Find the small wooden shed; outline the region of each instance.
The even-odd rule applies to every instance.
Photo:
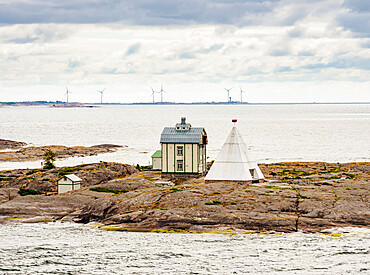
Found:
[[[155,170],[161,170],[162,168],[162,152],[161,150],[157,150],[151,157],[152,157],[152,167],[153,165],[152,169]]]
[[[73,174],[68,174],[70,175],[65,175],[59,179],[58,178],[57,184],[58,182],[58,194],[63,193],[70,191],[77,190],[81,188],[81,185],[82,179],[77,176]]]

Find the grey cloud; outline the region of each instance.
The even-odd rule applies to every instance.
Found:
[[[11,43],[22,44],[36,42],[42,42],[40,43],[50,42],[63,39],[71,35],[74,31],[72,27],[53,24],[32,24],[28,25],[17,25],[8,27],[4,26],[0,29],[1,40],[7,43]]]
[[[364,11],[370,12],[370,1],[366,0],[346,0],[343,2],[343,6],[357,12],[366,12]]]
[[[287,56],[291,54],[291,52],[288,48],[282,47],[284,48],[278,48],[272,49],[269,53],[269,55],[274,56]]]
[[[317,70],[318,69],[330,68],[345,69],[351,68],[356,69],[366,70],[370,70],[370,59],[363,58],[359,57],[342,57],[344,58],[339,58],[335,61],[327,63],[317,63],[311,64],[303,67],[301,68]]]
[[[366,0],[346,0],[343,4],[343,8],[349,9],[347,13],[339,15],[337,18],[337,22],[341,25],[346,29],[356,33],[359,36],[367,37],[370,36],[370,1]]]
[[[223,24],[240,25],[255,24],[254,17],[257,14],[271,13],[281,0],[189,0],[185,1],[181,0],[159,0],[155,1],[145,0],[138,0],[134,1],[128,0],[123,1],[115,0],[87,0],[82,2],[73,0],[57,1],[46,0],[40,1],[15,0],[8,3],[4,3],[0,4],[0,23],[9,24],[40,23],[102,23],[121,22],[134,25],[172,25],[197,24]]]

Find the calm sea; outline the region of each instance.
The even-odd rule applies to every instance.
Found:
[[[370,274],[369,230],[355,229],[341,237],[335,237],[319,234],[247,235],[189,234],[169,234],[109,232],[76,224],[55,222],[46,224],[24,224],[18,223],[0,224],[0,274],[216,274]],[[370,105],[245,105],[241,106],[105,106],[97,108],[66,108],[24,107],[0,108],[0,138],[27,142],[33,145],[61,144],[70,146],[109,143],[129,146],[117,152],[88,158],[74,158],[57,162],[59,166],[101,160],[148,164],[151,154],[159,148],[159,137],[164,126],[173,126],[184,115],[192,125],[205,127],[209,138],[208,157],[214,159],[232,127],[231,119],[237,118],[239,130],[256,159],[260,162],[319,160],[333,162],[370,161]],[[22,163],[0,163],[0,169],[40,167],[40,162]]]
[[[103,160],[108,161],[116,161],[130,164],[139,163],[143,165],[149,164],[151,153],[160,148],[159,139],[163,127],[175,125],[183,115],[194,127],[205,127],[209,140],[207,151],[210,160],[214,159],[227,137],[232,126],[231,119],[238,118],[237,126],[255,158],[260,162],[299,161],[316,161],[339,162],[370,161],[370,104],[355,104],[329,105],[219,105],[135,106],[103,106],[96,108],[60,108],[38,107],[0,107],[0,138],[27,142],[32,145],[93,145],[107,143],[125,145],[129,147],[116,153],[84,158],[72,158],[66,161],[57,162],[58,166],[72,165]],[[0,163],[0,169],[40,167],[39,161],[29,163]]]
[[[229,235],[207,234],[173,234],[110,232],[76,224],[55,222],[47,224],[0,224],[0,274],[7,274],[172,274],[307,274],[370,274],[370,265],[369,230],[361,229],[351,229],[352,233],[345,234],[339,238],[320,234],[310,234],[294,233],[279,235]]]

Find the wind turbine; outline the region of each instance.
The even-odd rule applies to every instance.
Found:
[[[105,87],[104,89],[100,91],[98,90],[97,92],[101,93],[101,105],[103,102],[102,103],[103,93],[105,89]]]
[[[156,93],[151,86],[152,94],[151,94],[153,101],[153,105],[155,103],[155,99],[154,94]]]
[[[65,95],[67,95],[67,105],[68,103],[68,96],[70,92],[69,91],[66,85],[66,91]]]
[[[242,90],[240,86],[240,93],[241,103],[243,103],[242,94],[246,92]]]
[[[230,97],[229,93],[232,88],[232,87],[229,89],[223,88],[227,91],[228,95],[228,99],[227,102],[230,102]]]
[[[163,103],[163,92],[166,93],[166,91],[164,91],[162,85],[161,86],[161,90],[159,92],[161,95],[161,103]]]

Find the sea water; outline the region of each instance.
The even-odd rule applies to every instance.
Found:
[[[68,223],[55,222],[44,224],[24,224],[18,223],[0,224],[0,274],[168,274],[328,274],[370,274],[370,229],[349,229],[349,233],[336,237],[320,234],[308,234],[298,233],[262,235],[255,234],[243,235],[200,234],[184,234],[142,233],[103,231],[97,228]]]
[[[256,159],[260,162],[291,161],[314,161],[345,162],[370,160],[370,105],[250,105],[234,106],[103,106],[96,108],[4,107],[0,109],[0,138],[21,141],[37,146],[56,144],[71,146],[110,143],[129,146],[116,152],[87,158],[72,158],[57,162],[58,166],[71,165],[102,160],[135,163],[148,164],[151,154],[159,148],[160,134],[164,126],[174,126],[183,115],[195,127],[205,127],[209,141],[207,152],[210,160],[215,158],[232,126],[231,119],[238,118],[237,126]],[[56,222],[43,224],[0,223],[0,274],[217,274],[370,274],[369,229],[348,229],[349,233],[336,237],[320,234],[293,233],[278,235],[161,234],[153,233],[111,232],[77,224]],[[0,169],[38,167],[40,162],[12,163],[0,163]]]
[[[34,146],[49,145],[86,146],[109,143],[128,146],[116,152],[83,158],[72,158],[56,162],[57,166],[75,165],[83,163],[103,161],[115,161],[123,163],[149,165],[152,153],[160,148],[160,135],[163,127],[173,127],[184,116],[193,127],[204,127],[208,135],[207,157],[209,161],[216,158],[233,125],[231,119],[238,119],[237,126],[252,154],[259,162],[306,161],[347,162],[370,161],[370,104],[327,104],[317,105],[309,104],[307,105],[129,105],[113,106],[105,105],[94,108],[11,107],[0,108],[0,138],[26,142]],[[0,163],[0,169],[40,167],[40,161],[21,163]]]

